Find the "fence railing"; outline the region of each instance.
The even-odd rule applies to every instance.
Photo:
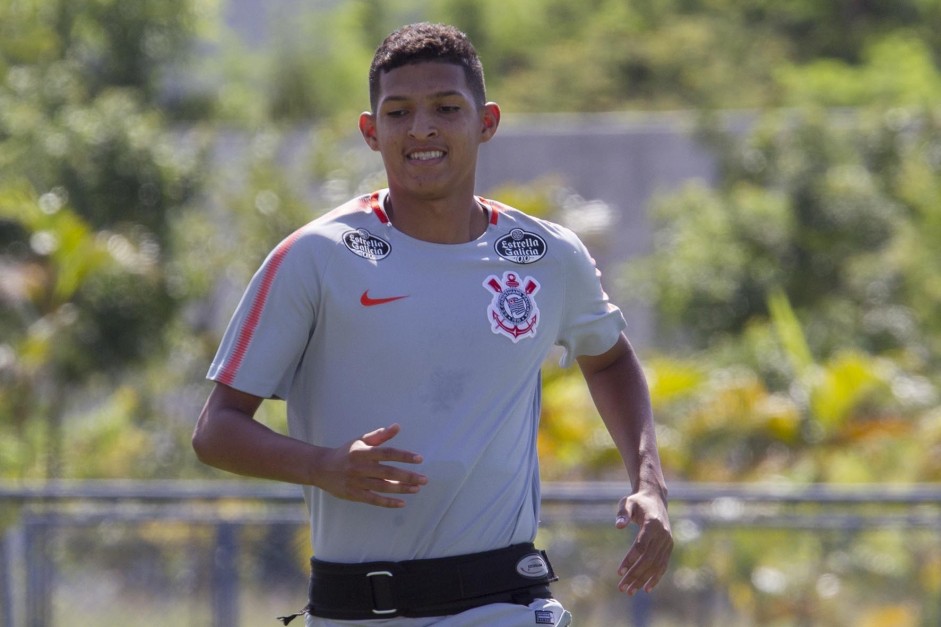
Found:
[[[239,530],[251,525],[305,525],[306,517],[298,487],[264,482],[224,481],[60,481],[48,482],[0,482],[0,525],[5,525],[0,550],[0,627],[46,627],[53,624],[51,601],[56,583],[56,563],[50,552],[56,534],[63,530],[119,523],[143,525],[158,522],[194,525],[210,529],[213,543],[210,582],[211,624],[217,627],[240,625],[240,588],[237,565],[240,553]],[[672,522],[703,528],[732,527],[851,531],[881,528],[921,528],[941,535],[941,484],[873,485],[710,484],[674,483],[669,487]],[[543,523],[609,524],[613,522],[616,506],[626,487],[618,483],[547,483],[543,485]],[[635,616],[634,625],[644,624],[642,607]]]

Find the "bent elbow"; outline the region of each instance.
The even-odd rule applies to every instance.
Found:
[[[207,463],[207,448],[202,438],[198,433],[194,433],[191,439],[191,445],[197,459],[203,463]]]
[[[215,455],[211,437],[204,428],[197,427],[191,439],[191,446],[198,460],[203,463],[209,465],[214,466]]]

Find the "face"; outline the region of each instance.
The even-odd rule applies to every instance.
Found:
[[[437,62],[423,62],[400,67],[381,74],[377,109],[375,113],[363,113],[360,118],[360,129],[367,143],[372,149],[381,153],[390,188],[399,197],[430,200],[473,194],[478,146],[492,137],[499,123],[500,111],[496,104],[490,103],[478,108],[467,84],[463,69],[456,64]]]

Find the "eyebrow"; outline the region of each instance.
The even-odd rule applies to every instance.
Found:
[[[432,99],[441,99],[451,97],[459,97],[465,100],[468,100],[467,96],[463,92],[456,90],[446,90],[442,91],[436,92],[428,96]],[[380,106],[388,102],[398,102],[414,100],[414,97],[403,95],[392,95],[383,97],[380,101]]]

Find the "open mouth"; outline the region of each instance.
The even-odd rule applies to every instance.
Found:
[[[443,158],[446,153],[441,150],[427,150],[423,151],[418,151],[408,154],[408,160],[417,162],[428,161]]]

